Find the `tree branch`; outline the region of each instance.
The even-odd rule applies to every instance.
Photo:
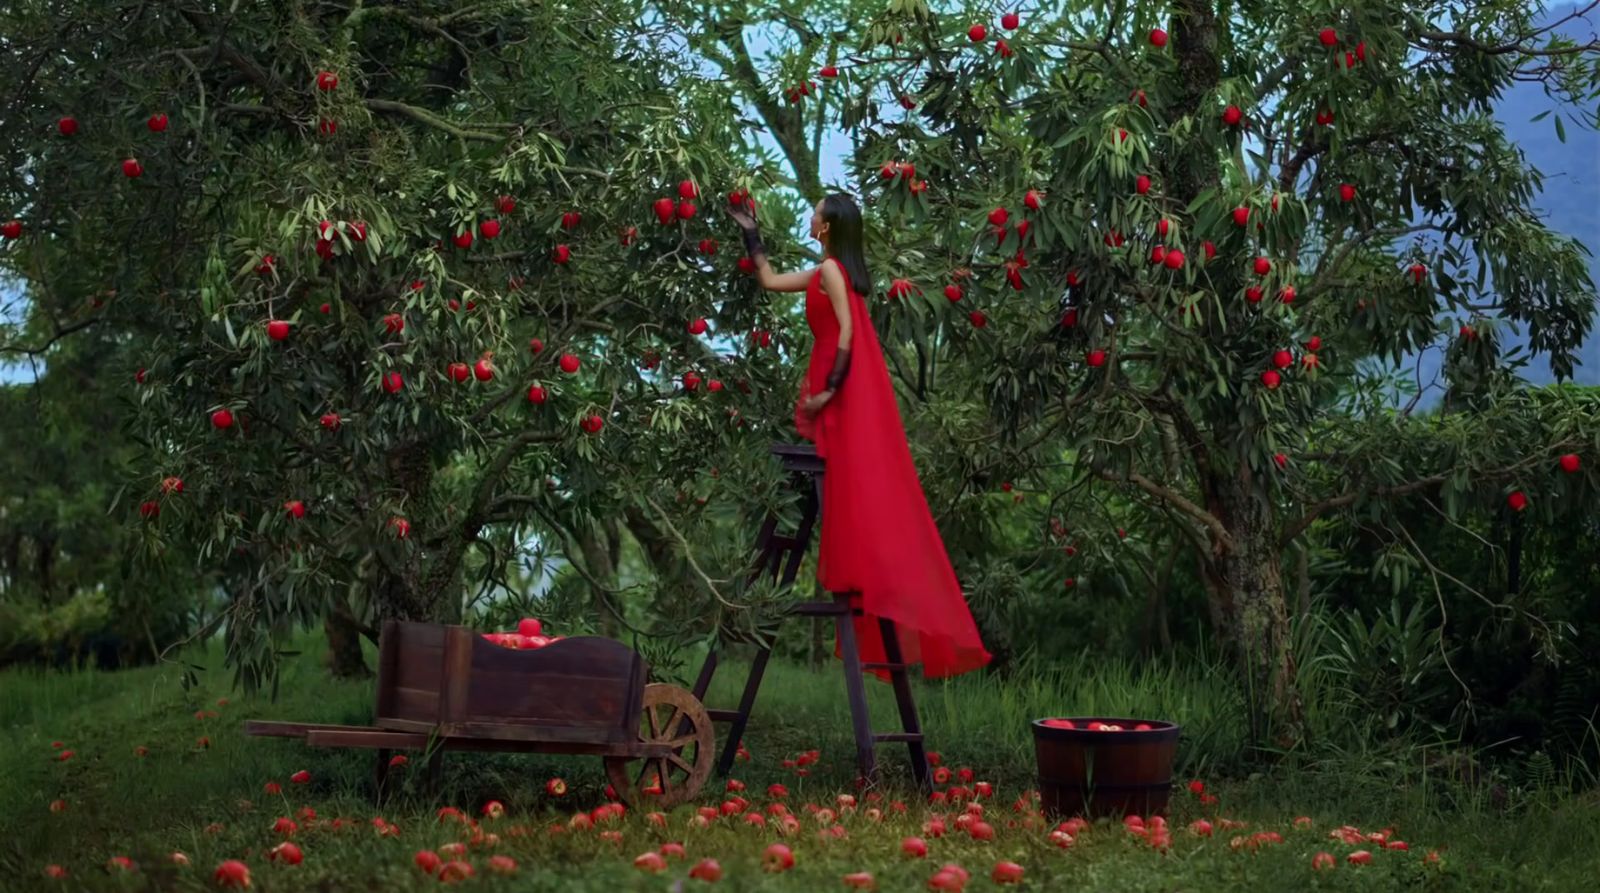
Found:
[[[488,142],[504,142],[508,137],[479,130],[469,129],[454,124],[422,108],[398,101],[378,99],[366,99],[363,104],[371,110],[402,115],[434,128],[447,132],[459,138]],[[513,127],[508,124],[497,124],[489,126],[506,127]]]
[[[1130,483],[1201,523],[1211,532],[1215,546],[1230,550],[1234,547],[1233,539],[1221,520],[1188,498],[1166,486],[1150,480],[1137,472],[1129,472],[1125,477],[1107,469],[1099,472],[1101,478],[1110,482]]]

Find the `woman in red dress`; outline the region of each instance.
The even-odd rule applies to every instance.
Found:
[[[818,577],[824,589],[858,598],[864,614],[855,622],[863,662],[884,663],[885,651],[878,621],[882,617],[896,624],[904,661],[921,664],[927,678],[954,676],[986,665],[991,658],[983,645],[931,515],[914,466],[882,350],[863,298],[872,289],[864,258],[862,215],[851,197],[835,193],[816,205],[809,233],[823,247],[824,261],[812,271],[778,274],[769,266],[753,214],[743,207],[732,210],[764,289],[806,293],[805,316],[815,340],[796,412],[797,425],[825,461]]]

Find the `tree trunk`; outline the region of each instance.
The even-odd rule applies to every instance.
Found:
[[[1209,481],[1214,509],[1231,537],[1231,545],[1219,549],[1206,564],[1205,575],[1220,633],[1241,667],[1249,709],[1252,741],[1271,740],[1280,747],[1291,747],[1302,739],[1304,731],[1303,705],[1296,684],[1296,666],[1291,646],[1290,624],[1274,508],[1254,491],[1248,469],[1242,469],[1232,477],[1216,477]]]
[[[365,662],[362,647],[362,633],[342,595],[335,598],[324,617],[324,629],[328,644],[327,665],[332,675],[337,678],[367,678],[370,672]]]

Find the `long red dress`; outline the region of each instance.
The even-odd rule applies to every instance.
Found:
[[[854,621],[863,662],[886,662],[878,618],[886,618],[897,624],[903,660],[920,664],[929,679],[957,675],[986,665],[992,656],[986,652],[930,512],[913,463],[882,349],[862,297],[853,290],[846,275],[852,324],[851,365],[843,385],[812,419],[796,412],[802,434],[812,440],[825,463],[818,578],[823,588],[834,593],[858,593],[864,615]],[[824,286],[819,266],[806,291],[805,316],[815,339],[802,396],[823,392],[838,348],[839,323]]]

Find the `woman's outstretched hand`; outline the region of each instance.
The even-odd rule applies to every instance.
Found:
[[[757,223],[754,215],[742,207],[730,207],[728,211],[729,215],[742,230],[753,231],[757,229]]]

